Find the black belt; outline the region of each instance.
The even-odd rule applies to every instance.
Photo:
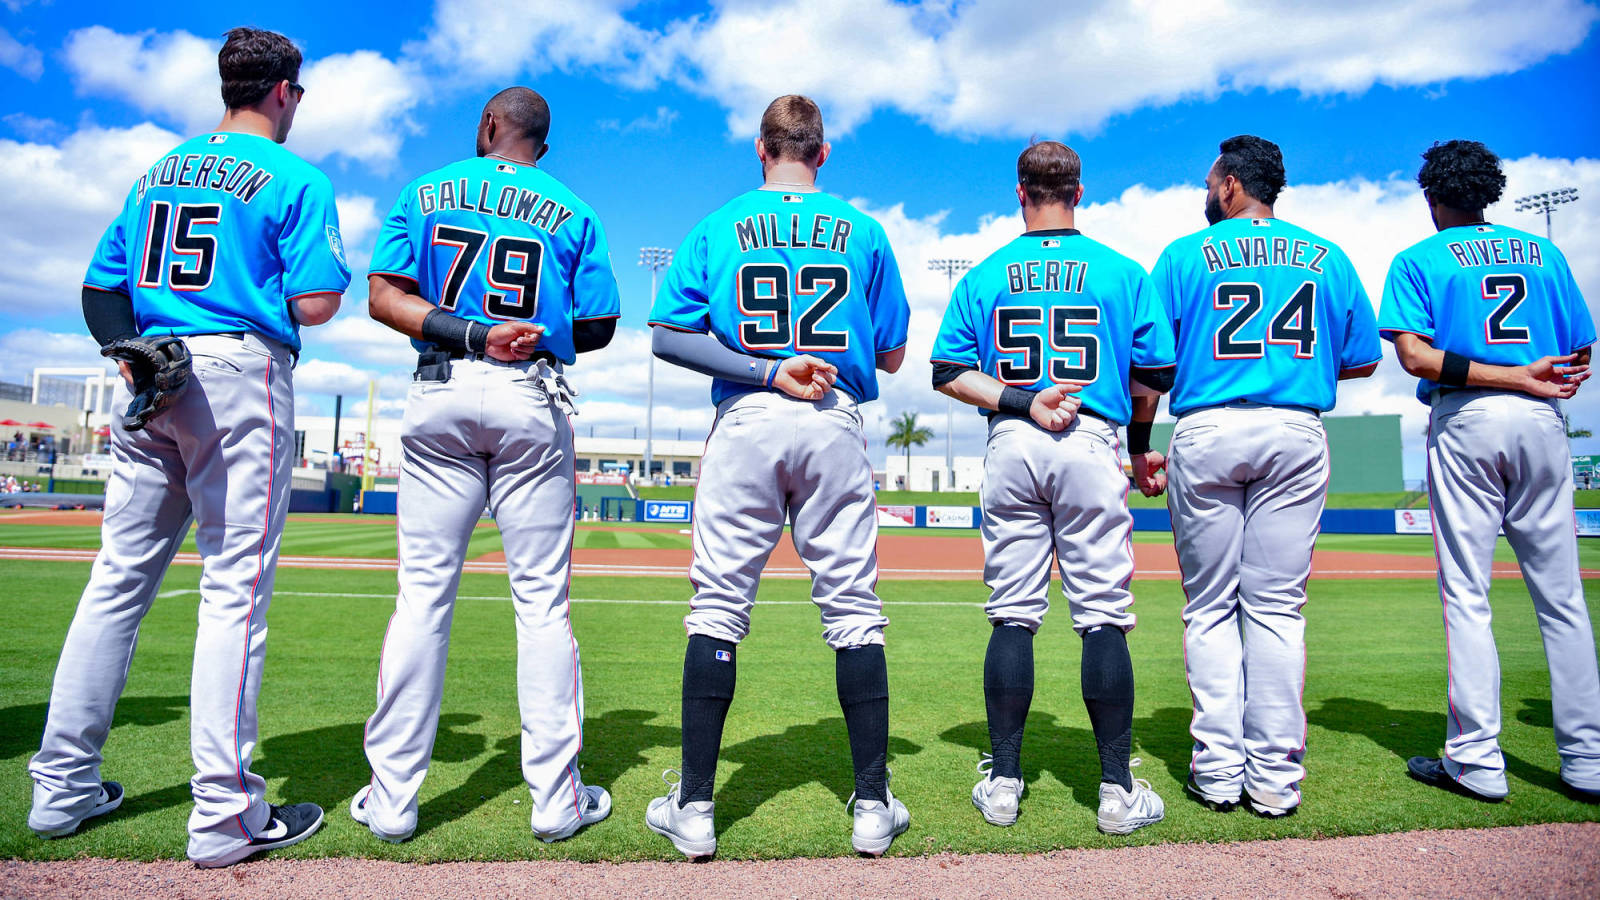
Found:
[[[479,360],[491,360],[502,362],[482,353],[454,350],[448,351],[423,351],[423,353],[434,352],[444,352],[450,360],[460,360],[464,359]],[[535,351],[528,359],[533,362],[544,361],[554,367],[561,361],[548,351]]]

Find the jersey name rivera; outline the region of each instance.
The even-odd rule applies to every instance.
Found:
[[[457,210],[479,213],[483,215],[518,220],[553,234],[575,214],[572,210],[555,200],[542,197],[538,191],[507,185],[500,187],[491,202],[492,185],[488,180],[461,178],[421,183],[416,189],[416,200],[420,214],[426,216],[436,211]]]

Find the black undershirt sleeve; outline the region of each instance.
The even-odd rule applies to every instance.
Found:
[[[932,365],[932,386],[936,390],[953,381],[966,371],[975,371],[974,367],[952,363],[935,361]]]
[[[85,321],[93,338],[103,347],[116,340],[138,337],[139,332],[135,320],[131,299],[127,294],[84,286],[82,290],[82,309]]]
[[[1131,367],[1131,375],[1134,380],[1146,387],[1161,393],[1168,393],[1175,385],[1176,365],[1160,368],[1149,368]]]
[[[617,322],[615,318],[577,320],[573,325],[573,340],[576,353],[583,353],[601,349],[608,345],[614,336]]]

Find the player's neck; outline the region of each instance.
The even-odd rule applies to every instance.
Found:
[[[228,109],[215,131],[220,132],[251,134],[276,141],[277,124],[269,117],[252,108]]]
[[[1433,217],[1437,230],[1442,231],[1450,228],[1486,224],[1482,210],[1461,210],[1437,204],[1433,209]]]
[[[1229,219],[1270,219],[1275,218],[1272,206],[1255,201],[1246,204],[1229,215]]]
[[[1075,229],[1075,209],[1057,204],[1043,207],[1024,206],[1022,211],[1025,228],[1027,232],[1066,229]]]
[[[782,160],[766,165],[763,170],[764,182],[761,189],[799,191],[815,191],[816,169],[805,163],[786,160]]]
[[[521,143],[508,143],[504,145],[493,145],[482,155],[525,165],[537,167],[538,153],[538,148],[523,142]]]

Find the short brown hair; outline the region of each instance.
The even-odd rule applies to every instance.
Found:
[[[760,137],[771,160],[784,160],[813,163],[821,152],[824,142],[823,122],[819,106],[809,98],[799,95],[785,95],[774,100],[767,108],[761,120]]]
[[[1017,162],[1017,178],[1032,203],[1037,206],[1056,204],[1071,206],[1081,178],[1081,161],[1077,153],[1065,145],[1055,141],[1034,142],[1021,153]]]
[[[241,109],[258,103],[281,81],[297,82],[302,61],[302,53],[288,38],[276,32],[240,26],[227,32],[226,40],[218,55],[222,98],[229,109]]]

